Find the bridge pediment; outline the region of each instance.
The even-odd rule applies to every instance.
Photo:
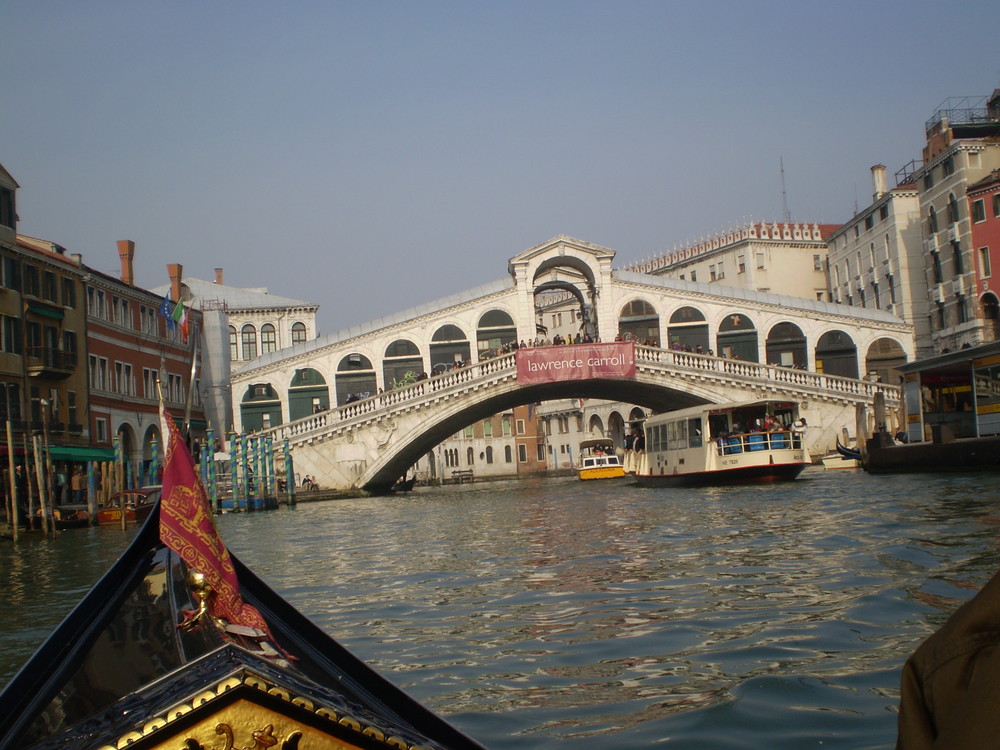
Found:
[[[508,268],[515,281],[522,279],[530,281],[551,268],[568,267],[580,272],[593,282],[602,266],[609,268],[615,254],[614,250],[585,242],[564,235],[560,235],[515,256],[509,260]],[[523,268],[523,276],[517,272]]]

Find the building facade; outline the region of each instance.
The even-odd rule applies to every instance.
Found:
[[[175,286],[187,306],[202,311],[204,330],[204,348],[201,393],[209,424],[227,433],[233,429],[231,377],[260,356],[303,344],[317,337],[316,314],[319,306],[312,303],[270,294],[266,288],[241,288],[223,284],[223,269],[215,268],[215,282],[171,274],[171,285],[153,288],[156,293],[165,294]],[[303,416],[320,408],[329,408],[329,400],[311,379],[311,373],[306,373],[296,385],[296,415]],[[256,430],[270,422],[270,414],[266,407],[259,410]],[[262,390],[258,397],[266,404],[269,395]]]
[[[928,356],[934,352],[928,315],[928,293],[924,265],[918,189],[903,171],[903,181],[892,189],[887,189],[886,170],[882,165],[872,166],[873,202],[829,236],[828,268],[831,300],[837,303],[883,310],[893,313],[914,326],[915,343],[918,357]]]
[[[93,445],[114,450],[116,440],[124,461],[146,466],[163,447],[159,424],[159,400],[161,390],[165,404],[178,424],[191,436],[192,445],[205,439],[207,424],[201,400],[200,369],[202,320],[200,310],[188,310],[187,337],[161,313],[163,297],[134,285],[133,266],[135,247],[133,241],[119,241],[118,248],[121,270],[118,278],[86,266],[86,304],[88,323],[87,357],[90,380],[90,426]]]
[[[918,187],[924,243],[925,274],[929,295],[929,324],[934,352],[938,354],[978,345],[990,340],[994,327],[987,317],[993,311],[983,308],[976,296],[976,249],[973,245],[969,202],[966,195],[969,186],[987,177],[994,170],[1000,168],[1000,89],[984,100],[947,99],[926,124],[926,144],[923,150],[923,166],[913,174]]]
[[[716,234],[708,239],[679,248],[650,260],[627,266],[626,270],[697,282],[829,302],[826,270],[827,252],[826,237],[837,229],[839,225],[779,222],[756,222],[746,224],[738,229]]]
[[[1000,268],[1000,170],[993,170],[989,176],[970,186],[968,190],[969,214],[971,218],[971,242],[975,252],[975,274],[976,294],[987,330],[986,337],[993,341],[1000,340],[1000,299],[998,295],[1000,283],[992,277],[992,268]]]

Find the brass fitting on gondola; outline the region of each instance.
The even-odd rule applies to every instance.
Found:
[[[189,631],[196,629],[203,620],[209,622],[221,631],[225,631],[228,624],[225,620],[212,615],[209,608],[211,599],[215,596],[215,591],[209,584],[205,575],[192,569],[188,572],[187,583],[199,606],[193,613],[189,611],[185,613],[185,621],[178,625],[182,630]]]

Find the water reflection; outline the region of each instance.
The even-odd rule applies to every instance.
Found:
[[[560,480],[420,489],[410,495],[303,505],[296,510],[220,517],[222,535],[240,557],[318,624],[423,701],[493,748],[561,747],[584,737],[588,748],[642,747],[670,739],[671,745],[721,748],[802,747],[804,738],[822,739],[825,748],[891,747],[894,742],[898,669],[913,647],[1000,567],[996,533],[1000,496],[977,477],[878,477],[810,468],[798,482],[773,487],[645,490],[616,484]],[[73,566],[55,554],[56,544],[44,556],[2,560],[17,595],[12,608],[21,618],[37,602],[29,593],[35,567],[45,567],[47,599]],[[99,551],[84,543],[78,554],[91,556]],[[16,630],[22,643],[41,636]]]

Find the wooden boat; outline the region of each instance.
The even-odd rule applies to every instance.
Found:
[[[481,746],[405,694],[347,651],[277,595],[239,561],[232,558],[243,602],[260,610],[270,632],[219,621],[205,606],[215,596],[178,556],[160,542],[159,505],[124,554],[70,614],[0,694],[0,747],[39,750],[71,747],[77,750],[144,749],[274,748],[278,750],[426,748],[483,750]]]
[[[661,414],[646,419],[644,425],[645,452],[640,454],[636,480],[641,486],[658,487],[777,482],[795,479],[811,461],[804,444],[804,423],[799,422],[798,403],[771,399],[722,404],[709,404]]]
[[[138,489],[124,490],[113,495],[106,506],[97,511],[97,525],[122,525],[122,514],[124,513],[126,523],[135,523],[144,521],[150,514],[159,498],[160,492],[160,486],[151,486]]]
[[[624,477],[625,471],[620,459],[616,453],[613,441],[608,438],[598,438],[581,441],[579,448],[579,467],[578,472],[580,480],[604,479]]]

